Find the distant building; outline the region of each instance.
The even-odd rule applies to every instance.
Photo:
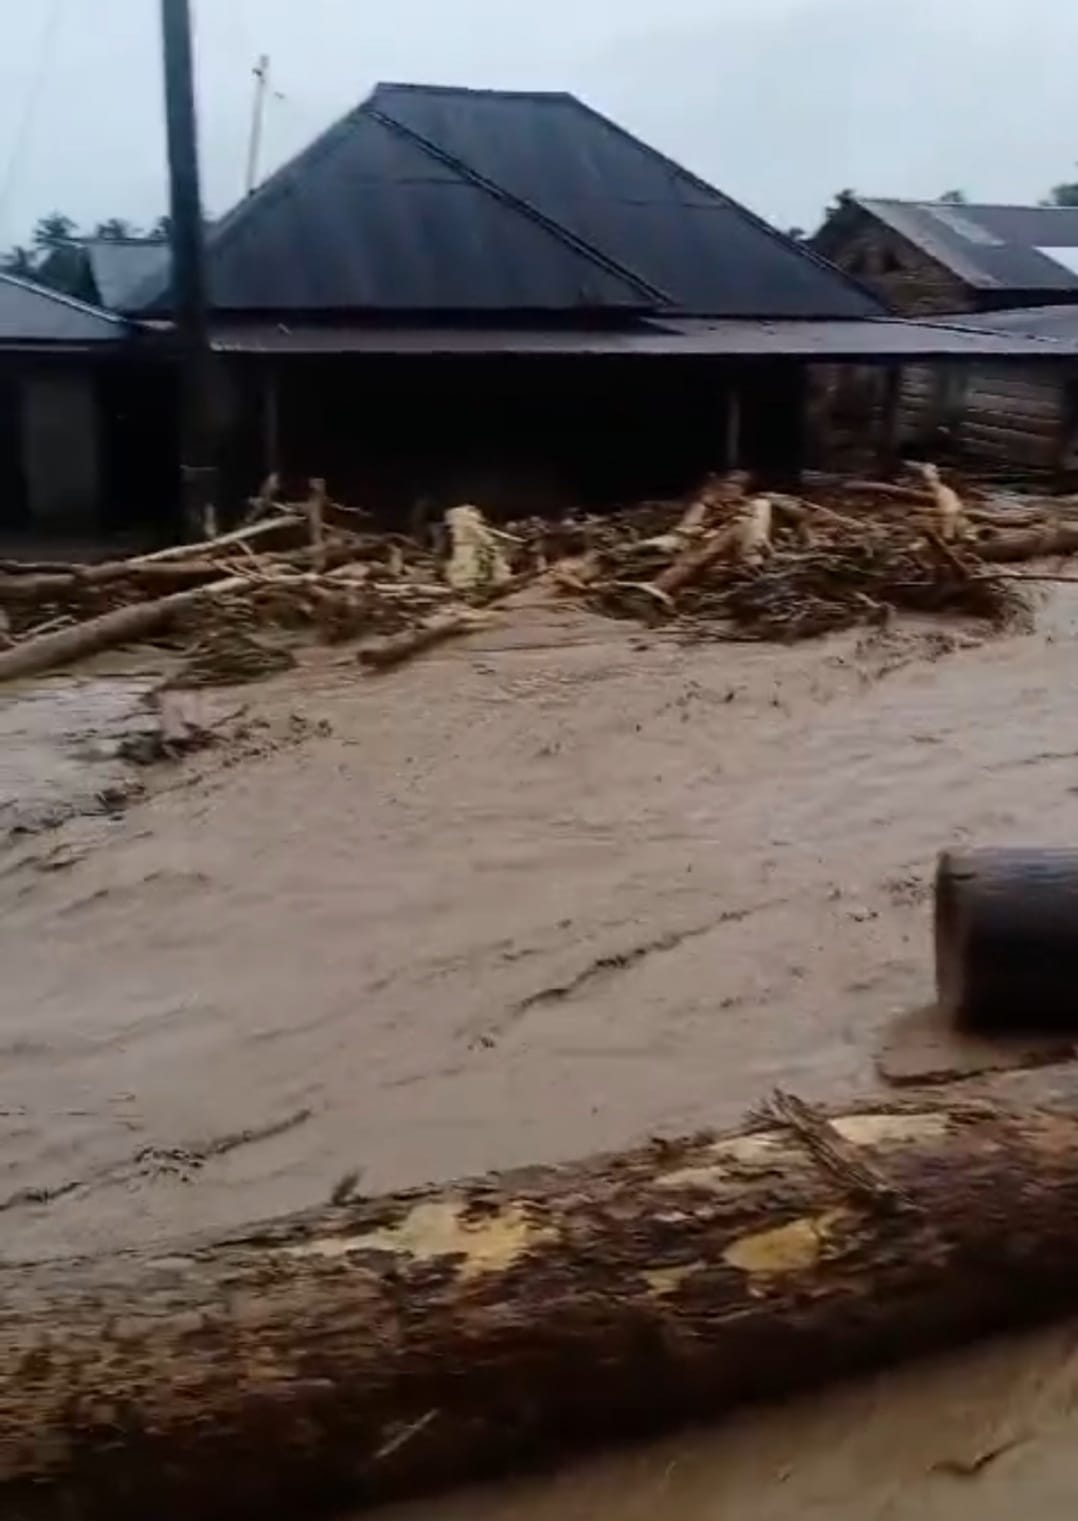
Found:
[[[887,307],[865,282],[836,268],[805,242],[793,240],[570,95],[384,84],[206,231],[211,342],[219,357],[215,402],[220,432],[223,506],[242,502],[272,469],[295,491],[322,475],[337,498],[395,514],[468,500],[506,512],[679,493],[713,469],[745,464],[766,481],[794,478],[807,457],[810,369],[824,362],[894,367],[941,357],[963,360],[1051,354],[1044,342],[1020,335],[975,334],[886,317]],[[161,243],[94,239],[55,251],[41,273],[127,322],[125,350],[133,364],[169,356],[172,297],[169,252]],[[171,510],[175,495],[153,488],[142,495],[155,512]],[[166,421],[146,430],[156,438],[175,424],[172,400]],[[176,469],[174,444],[155,453]]]
[[[897,313],[911,318],[944,313],[952,320],[977,315],[976,322],[962,322],[967,331],[1006,336],[1040,337],[1057,358],[1056,364],[981,363],[974,365],[910,365],[903,372],[896,432],[900,447],[941,448],[983,463],[1071,475],[1078,467],[1078,369],[1068,351],[1078,351],[1078,208],[1003,206],[900,201],[853,197],[847,200],[822,226],[812,241],[818,252],[869,287]],[[835,389],[839,411],[879,409],[878,387],[869,377],[848,375]]]
[[[38,282],[89,303],[121,313],[132,311],[136,292],[150,278],[167,270],[169,266],[168,244],[159,238],[87,238],[54,245],[34,273]]]
[[[827,220],[812,239],[812,246],[828,260],[869,287],[896,312],[907,315],[985,311],[1078,301],[1078,208],[937,203],[851,197]]]
[[[12,275],[0,274],[0,533],[23,529],[73,531],[123,528],[169,500],[176,467],[172,431],[171,378],[166,363],[140,341],[137,329],[122,317]]]

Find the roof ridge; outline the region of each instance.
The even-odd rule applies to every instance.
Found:
[[[6,270],[0,270],[0,281],[55,302],[82,314],[92,316],[115,325],[127,327],[132,325],[129,319],[120,314],[84,301],[66,293]]]
[[[166,247],[168,241],[166,237],[144,236],[137,236],[117,238],[111,237],[101,237],[91,234],[83,237],[67,240],[63,246],[87,249],[91,246],[122,247]]]
[[[458,95],[515,99],[546,100],[576,100],[571,92],[560,90],[510,89],[456,85],[426,84],[414,82],[388,80],[377,83],[368,101],[373,102],[381,91],[400,91],[412,93],[434,95]]]
[[[454,170],[469,182],[525,216],[570,248],[603,270],[635,286],[641,294],[666,305],[674,305],[673,298],[624,264],[608,255],[557,220],[497,182],[482,174],[466,162],[420,132],[377,107],[373,96],[359,108],[373,119],[407,139],[444,165]]]
[[[288,190],[301,167],[318,158],[334,146],[342,133],[362,109],[362,105],[349,109],[274,171],[258,186],[239,200],[204,232],[206,255],[225,244],[238,227],[242,227],[255,210]],[[148,276],[131,293],[131,299],[140,298],[137,309],[144,309],[154,305],[167,294],[172,281],[171,261],[166,261],[165,268]]]
[[[845,284],[887,311],[879,297],[853,275],[839,268],[813,249],[806,240],[793,239],[739,201],[733,199],[715,186],[577,96],[569,93],[568,98],[579,111],[603,123],[606,127],[673,171],[675,175],[714,197],[726,207],[740,215],[786,249],[791,250],[819,268],[839,277]]]
[[[1011,201],[965,201],[957,202],[934,199],[914,199],[899,197],[875,196],[857,196],[853,199],[859,205],[894,205],[915,208],[941,208],[956,212],[984,210],[1009,210],[1027,212],[1078,212],[1078,206],[1045,205]]]

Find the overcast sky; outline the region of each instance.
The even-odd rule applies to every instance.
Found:
[[[1078,7],[1062,0],[760,0],[349,0],[194,0],[205,193],[209,212],[222,212],[242,191],[254,59],[269,52],[277,92],[268,107],[264,169],[272,169],[383,79],[572,90],[778,224],[813,227],[832,192],[847,185],[867,194],[930,197],[955,186],[982,200],[1034,200],[1060,179],[1078,177]],[[114,215],[147,222],[166,209],[157,0],[0,0],[0,246],[26,237],[36,216],[57,207],[88,224]]]

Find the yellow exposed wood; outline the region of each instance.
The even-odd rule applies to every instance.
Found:
[[[486,1218],[472,1220],[464,1218],[460,1204],[438,1201],[417,1204],[397,1225],[358,1235],[323,1237],[286,1250],[289,1255],[334,1259],[365,1252],[387,1252],[405,1254],[415,1263],[446,1257],[462,1257],[459,1272],[464,1279],[490,1272],[503,1272],[533,1247],[553,1238],[557,1233],[530,1218],[523,1207],[515,1205]]]

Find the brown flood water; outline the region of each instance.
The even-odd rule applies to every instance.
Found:
[[[1037,634],[981,643],[939,626],[800,647],[684,646],[574,613],[534,609],[381,681],[361,680],[346,653],[246,693],[214,695],[222,712],[246,701],[271,724],[257,755],[223,750],[148,781],[148,797],[0,845],[0,1258],[13,1261],[240,1223],[314,1203],[354,1168],[365,1191],[621,1145],[648,1135],[731,1122],[779,1082],[810,1099],[839,1100],[876,1089],[875,1053],[895,1017],[931,994],[927,898],[936,851],[966,841],[1049,843],[1078,839],[1078,600],[1064,590],[1042,607]],[[1078,1476],[1072,1412],[1078,1373],[1069,1328],[890,1376],[538,1481],[410,1510],[432,1521],[740,1517],[1001,1517],[1036,1499],[1039,1518],[1071,1517]],[[33,802],[92,797],[123,768],[70,753],[81,724],[120,725],[141,687],[58,682],[0,697],[0,823]],[[1010,1090],[1074,1097],[1075,1073],[1067,1066],[1000,1080]]]

